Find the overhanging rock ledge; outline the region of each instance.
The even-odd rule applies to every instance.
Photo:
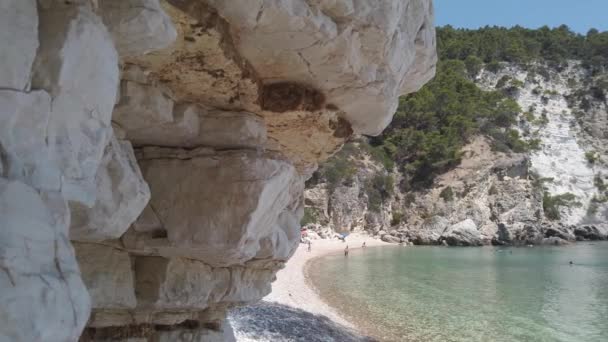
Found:
[[[432,0],[244,0],[0,0],[0,69],[0,341],[209,341],[234,339],[224,317],[228,308],[256,301],[268,294],[275,274],[292,255],[299,241],[299,221],[303,214],[303,183],[320,162],[332,154],[353,134],[379,134],[390,121],[400,96],[418,89],[434,75],[436,60]]]

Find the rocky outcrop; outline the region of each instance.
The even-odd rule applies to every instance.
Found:
[[[542,63],[533,63],[525,68],[504,63],[499,71],[482,70],[473,80],[484,90],[505,92],[520,104],[522,110],[515,128],[532,149],[522,153],[503,153],[495,149],[491,138],[476,137],[461,150],[462,162],[458,166],[438,177],[431,186],[421,191],[414,191],[394,186],[394,195],[386,199],[376,215],[370,216],[368,202],[371,189],[365,186],[368,175],[383,167],[379,162],[368,164],[369,155],[363,147],[347,153],[352,163],[357,165],[357,173],[352,182],[330,189],[326,183],[310,182],[305,194],[308,211],[314,211],[319,231],[329,228],[336,230],[364,230],[374,234],[381,230],[401,241],[408,241],[418,244],[483,245],[526,244],[560,244],[577,240],[604,239],[603,229],[608,211],[606,140],[605,136],[607,105],[601,88],[602,76],[592,74],[575,61],[569,61],[560,72]],[[477,228],[451,234],[449,227],[470,219]],[[399,183],[399,172],[392,171],[395,185]]]
[[[308,207],[316,212],[318,221],[323,225],[331,227],[337,231],[344,226],[349,230],[363,230],[380,235],[379,231],[384,231],[401,241],[422,245],[439,244],[474,246],[493,243],[513,243],[526,226],[532,226],[541,233],[543,220],[542,194],[537,191],[528,171],[529,158],[522,154],[506,154],[493,151],[487,138],[478,137],[462,150],[463,160],[458,167],[438,177],[432,188],[426,191],[403,193],[399,187],[399,172],[391,173],[393,195],[389,196],[375,210],[369,210],[372,188],[368,182],[376,176],[386,173],[380,163],[371,161],[367,155],[353,162],[357,163],[357,173],[350,184],[341,184],[323,201],[321,195],[328,192],[326,183],[317,184],[306,191]],[[358,219],[356,224],[348,223]]]
[[[373,196],[369,192],[375,178],[380,177],[389,179],[394,183],[390,185],[392,193],[397,190],[393,185],[398,182],[399,175],[395,173],[390,173],[385,170],[381,163],[373,158],[367,153],[360,150],[365,143],[364,139],[355,139],[344,148],[361,152],[357,155],[348,155],[348,168],[352,170],[352,176],[335,184],[329,182],[321,176],[317,175],[307,183],[307,188],[305,192],[305,203],[307,208],[314,217],[315,223],[307,227],[319,233],[326,229],[341,233],[356,231],[367,231],[376,233],[384,229],[389,231],[391,220],[392,204],[396,202],[391,199],[376,201],[369,197]],[[333,234],[322,234],[326,236],[333,236]]]
[[[453,246],[478,246],[482,245],[481,235],[475,223],[472,219],[467,219],[463,221],[451,226],[444,232],[440,238],[440,241],[445,241],[448,245]]]
[[[530,170],[543,179],[547,194],[554,196],[572,194],[575,198],[576,205],[563,206],[559,208],[559,221],[566,225],[585,225],[605,222],[608,211],[605,189],[600,185],[608,172],[605,155],[606,136],[596,132],[606,126],[604,121],[608,108],[605,102],[587,95],[580,99],[580,93],[587,94],[594,88],[594,77],[576,61],[569,61],[566,67],[559,72],[555,71],[540,63],[533,65],[527,70],[514,65],[506,65],[497,73],[485,71],[480,74],[478,84],[487,89],[496,89],[498,82],[505,77],[521,83],[514,97],[529,119],[522,118],[518,128],[529,139],[539,139],[540,149],[529,152]],[[597,160],[589,160],[589,154],[598,156]],[[546,70],[543,76],[533,70]],[[586,103],[589,108],[582,108],[581,103]]]
[[[85,327],[84,341],[199,341],[230,340],[232,335],[224,320],[228,308],[258,300],[268,293],[275,274],[296,249],[303,210],[303,182],[323,159],[332,154],[353,133],[378,134],[389,122],[400,95],[414,91],[433,76],[436,57],[431,0],[334,2],[294,0],[269,1],[157,0],[2,0],[0,75],[0,341],[76,341]]]

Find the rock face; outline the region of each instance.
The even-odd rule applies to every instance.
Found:
[[[462,149],[462,161],[460,165],[437,178],[428,189],[415,192],[399,187],[400,173],[391,172],[394,185],[391,196],[387,196],[373,213],[369,204],[374,190],[367,183],[378,170],[384,170],[381,162],[373,159],[368,148],[358,146],[347,154],[357,170],[351,181],[331,187],[327,179],[317,180],[318,174],[309,181],[305,194],[306,211],[316,224],[308,227],[329,237],[332,231],[363,230],[382,236],[379,231],[388,232],[384,240],[395,238],[423,245],[444,243],[450,245],[561,244],[576,240],[604,240],[608,214],[608,156],[606,131],[608,127],[605,91],[597,95],[597,87],[603,76],[592,74],[575,61],[570,61],[560,72],[536,62],[527,70],[515,65],[504,64],[498,73],[483,69],[474,80],[481,89],[507,92],[523,108],[516,127],[522,137],[530,142],[536,141],[539,148],[525,153],[505,153],[494,151],[488,138],[476,137]],[[557,196],[570,196],[574,199],[570,203],[551,208]],[[498,86],[506,80],[513,80],[514,89]],[[468,222],[467,229],[451,229],[462,222]],[[323,168],[339,160],[337,153]]]
[[[287,80],[311,86],[322,94],[326,102],[339,108],[356,133],[379,134],[389,123],[397,107],[397,99],[399,95],[417,90],[434,75],[435,57],[435,42],[432,10],[430,1],[415,0],[409,1],[358,2],[352,1],[302,1],[284,0],[277,3],[273,1],[255,1],[245,5],[235,1],[208,1],[231,26],[237,49],[261,76],[263,81]],[[269,90],[262,103],[262,108],[272,110],[274,106],[291,109],[298,103],[282,98],[281,104],[271,102],[274,90],[289,96],[294,90],[278,87]],[[375,113],[375,120],[369,120],[369,112]]]
[[[0,286],[0,316],[2,320],[0,327],[0,339],[8,341],[73,341],[77,339],[86,322],[90,308],[90,300],[81,278],[80,271],[68,238],[69,211],[65,202],[58,193],[46,193],[40,194],[33,188],[17,180],[8,180],[4,178],[0,180],[0,255],[1,261]]]
[[[315,224],[310,224],[309,228],[320,234],[325,229],[340,233],[355,231],[367,231],[375,234],[382,230],[390,230],[392,206],[395,201],[389,198],[375,201],[371,198],[373,194],[368,190],[375,179],[383,179],[387,177],[392,179],[391,193],[399,192],[393,187],[399,180],[399,174],[386,172],[381,163],[373,159],[368,153],[362,152],[355,156],[349,156],[348,160],[352,165],[352,176],[345,180],[334,184],[324,179],[319,179],[318,174],[307,182],[307,188],[305,192],[305,202],[307,209],[314,217]],[[354,139],[345,148],[345,150],[359,150],[364,143],[363,139]],[[343,150],[336,156],[349,154]]]
[[[0,0],[0,62],[0,341],[77,341],[86,326],[82,341],[214,341],[234,339],[224,316],[230,307],[259,300],[268,293],[275,274],[295,251],[299,237],[299,223],[303,213],[303,182],[323,159],[335,152],[353,132],[377,134],[389,123],[399,95],[414,91],[433,76],[436,59],[432,4],[430,0],[333,2],[294,0],[225,1],[153,0]]]
[[[130,143],[126,141],[119,141],[114,137],[107,146],[96,176],[97,196],[95,204],[91,208],[72,201],[70,206],[72,218],[71,222],[70,235],[73,240],[91,240],[100,241],[120,238],[140,214],[150,199],[150,189],[142,177]]]
[[[479,83],[484,87],[495,88],[498,81],[506,75],[524,84],[514,97],[523,109],[544,122],[540,125],[528,122],[521,124],[520,130],[541,140],[541,149],[530,153],[530,169],[542,178],[548,180],[544,184],[549,195],[572,194],[580,205],[564,206],[560,208],[560,221],[567,225],[580,225],[601,223],[607,221],[608,205],[604,199],[607,195],[598,180],[603,181],[608,173],[605,147],[608,136],[596,132],[606,127],[605,119],[608,108],[605,102],[588,96],[582,102],[588,101],[590,108],[581,108],[580,103],[576,97],[578,92],[588,92],[595,81],[593,76],[576,61],[571,61],[562,72],[549,72],[547,77],[536,76],[516,66],[508,66],[496,74],[485,71],[480,75]],[[590,162],[586,154],[603,156],[596,161]]]
[[[542,216],[542,194],[536,192],[527,172],[529,160],[525,155],[506,155],[492,151],[488,141],[480,136],[463,149],[463,161],[459,167],[438,177],[432,189],[423,192],[403,193],[399,187],[400,176],[397,171],[389,175],[393,178],[390,194],[375,209],[371,204],[374,190],[370,183],[386,173],[380,164],[365,154],[357,162],[357,172],[350,184],[340,184],[328,196],[325,202],[320,196],[327,192],[327,184],[321,183],[309,188],[305,193],[307,197],[312,196],[314,200],[307,198],[308,210],[313,210],[321,224],[338,231],[344,226],[346,231],[365,230],[373,234],[383,230],[401,240],[423,245],[447,243],[451,245],[472,245],[489,244],[494,240],[500,240],[499,232],[503,232],[501,241],[512,242],[517,234],[528,224],[540,228]],[[452,199],[444,199],[441,195],[448,187],[454,194]]]

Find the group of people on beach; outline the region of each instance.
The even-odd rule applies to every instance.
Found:
[[[311,252],[312,248],[312,244],[310,240],[308,240],[307,243],[307,252]],[[347,244],[344,250],[344,255],[347,256],[348,256],[349,252],[349,248]],[[362,247],[364,250],[367,246],[365,240],[362,245]]]
[[[349,248],[347,244],[344,251],[344,255],[347,256],[348,256],[349,252]],[[363,242],[362,247],[364,250],[366,247],[366,242]]]

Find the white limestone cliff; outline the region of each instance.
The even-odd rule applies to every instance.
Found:
[[[605,91],[598,86],[606,76],[602,74],[593,74],[577,61],[570,61],[560,70],[538,61],[525,66],[503,62],[499,71],[482,70],[473,80],[481,88],[488,91],[501,91],[514,99],[522,109],[514,127],[531,147],[528,151],[517,153],[499,150],[490,137],[477,136],[461,149],[462,160],[459,165],[437,177],[431,186],[421,191],[410,191],[399,186],[400,172],[393,171],[394,195],[389,197],[373,212],[369,210],[370,188],[364,187],[372,174],[386,171],[380,160],[373,160],[365,148],[357,147],[350,154],[349,161],[357,167],[353,182],[343,182],[331,190],[325,179],[309,182],[305,194],[306,208],[317,223],[309,226],[325,237],[332,237],[334,232],[361,230],[382,236],[385,241],[421,244],[442,244],[461,245],[566,243],[562,240],[608,240],[608,180],[607,147],[608,110]],[[572,198],[556,206],[556,196]],[[323,179],[323,171],[318,176]]]
[[[323,159],[334,153],[353,132],[377,134],[389,123],[399,95],[416,90],[433,76],[436,57],[431,0],[351,1],[258,0],[254,1],[170,0],[0,0],[0,203],[0,341],[209,341],[234,339],[224,317],[228,308],[258,300],[268,293],[275,273],[295,251],[303,209],[303,182]]]
[[[589,212],[595,198],[604,197],[604,191],[596,187],[596,177],[604,178],[608,171],[606,161],[601,158],[596,162],[590,162],[586,156],[587,152],[605,155],[600,146],[605,145],[605,136],[594,136],[584,130],[585,125],[591,125],[597,128],[603,127],[602,122],[592,115],[592,110],[588,110],[581,118],[577,118],[578,106],[568,102],[568,97],[578,90],[587,88],[586,80],[592,76],[576,61],[570,61],[566,69],[560,72],[548,72],[548,78],[540,76],[530,77],[531,73],[516,66],[508,66],[497,73],[483,72],[480,76],[480,83],[486,87],[494,88],[499,80],[506,75],[522,82],[523,86],[517,92],[515,98],[523,110],[537,118],[538,123],[523,123],[520,128],[524,134],[530,134],[529,139],[539,139],[541,147],[538,151],[533,151],[530,155],[531,170],[547,181],[543,184],[551,195],[573,194],[578,204],[561,208],[561,222],[567,225],[577,225],[602,222],[601,218],[608,206],[598,203],[598,218]],[[608,112],[606,104],[599,101],[592,101],[598,114]]]

